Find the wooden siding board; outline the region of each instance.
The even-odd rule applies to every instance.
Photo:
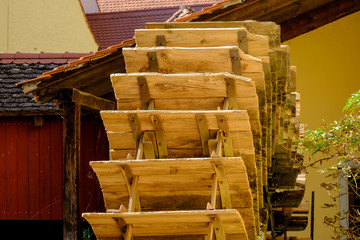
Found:
[[[40,214],[40,220],[51,220],[51,180],[51,175],[50,168],[51,170],[50,159],[50,122],[47,120],[45,120],[43,126],[40,127],[40,156]]]
[[[104,126],[102,122],[103,121],[99,119],[96,123],[95,134],[96,132],[95,139],[95,156],[96,160],[108,160],[109,158],[109,144]],[[100,184],[98,179],[95,174],[96,194],[96,212],[105,212],[106,210],[104,202],[103,195],[101,191]]]
[[[6,205],[7,194],[6,190],[7,182],[6,169],[7,171],[6,162],[6,151],[7,147],[6,138],[7,134],[5,133],[7,132],[6,125],[6,118],[0,118],[0,219],[6,219],[6,214],[7,210]]]
[[[7,197],[6,202],[7,200],[7,220],[17,220],[18,216],[18,211],[17,207],[18,203],[17,187],[17,170],[18,166],[17,161],[17,122],[15,118],[8,118],[7,123]]]
[[[58,118],[51,121],[50,125],[50,135],[51,161],[51,203],[52,207],[51,212],[51,220],[62,220],[62,200],[63,196],[62,191],[62,136],[62,119]]]
[[[84,181],[82,185],[83,187],[79,190],[84,192],[85,199],[83,199],[84,209],[83,207],[84,212],[94,212],[96,209],[96,203],[95,198],[96,194],[95,189],[95,177],[96,177],[89,164],[89,162],[95,160],[95,125],[94,121],[87,120],[83,122],[84,129],[83,133],[84,143],[84,154],[82,160],[84,167],[84,174],[82,180]]]
[[[29,196],[29,157],[28,140],[29,142],[28,133],[28,122],[29,122],[28,118],[21,118],[17,120],[18,136],[17,140],[18,142],[18,183],[17,187],[18,195],[18,219],[25,220],[29,219],[29,200],[28,202]]]
[[[32,220],[40,220],[39,207],[40,206],[39,199],[39,193],[40,189],[39,184],[39,141],[40,134],[39,127],[34,126],[34,122],[30,120],[29,125],[29,140],[30,138],[29,145],[29,218]]]
[[[62,138],[62,119],[58,117],[45,117],[44,125],[40,127],[34,125],[34,117],[1,117],[0,123],[0,220],[14,219],[23,220],[62,220],[63,216],[63,191]],[[82,174],[83,183],[80,188],[84,190],[82,211],[90,211],[105,212],[104,202],[97,177],[89,165],[89,161],[96,160],[104,160],[109,158],[108,143],[105,130],[100,119],[85,118],[84,128],[82,169],[84,170]]]

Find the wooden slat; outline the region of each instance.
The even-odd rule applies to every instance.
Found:
[[[168,47],[155,47],[151,48],[124,48],[123,52],[126,64],[127,73],[138,72],[151,72],[147,53],[151,52],[157,54],[158,72],[165,73],[194,72],[219,72],[219,68],[223,72],[233,72],[233,65],[231,61],[230,51],[238,52],[239,56],[238,61],[241,61],[241,72],[245,73],[262,72],[262,65],[260,59],[245,54],[237,47],[218,47],[190,48]],[[172,64],[175,62],[182,63],[180,64]]]
[[[34,122],[30,121],[29,124],[29,139],[32,139],[29,142],[29,216],[30,220],[39,220],[39,194],[40,190],[39,181],[39,138],[40,134],[39,127],[34,127]]]
[[[62,154],[58,154],[62,152],[62,118],[55,118],[57,119],[52,119],[51,124],[51,133],[50,131],[51,139],[51,146],[50,144],[51,152],[51,176],[52,188],[51,195],[52,209],[51,207],[52,213],[52,220],[62,220],[62,203],[63,199],[62,194],[63,185],[58,182],[62,177]],[[96,175],[93,173],[93,178]]]
[[[40,196],[40,220],[51,220],[51,191],[50,178],[51,174],[50,163],[50,125],[49,121],[45,121],[43,125],[40,128],[40,149],[39,153],[40,157],[40,171],[39,173],[40,177],[40,181],[39,183],[41,187]]]
[[[17,209],[18,201],[17,188],[18,180],[17,176],[18,172],[18,165],[17,156],[18,150],[17,139],[18,135],[17,128],[17,122],[15,118],[7,118],[7,132],[6,130],[7,137],[7,157],[6,155],[7,163],[7,188],[6,186],[7,193],[7,197],[6,201],[7,207],[7,220],[17,220],[18,216],[18,207]]]
[[[25,220],[29,220],[29,200],[28,202],[29,196],[29,159],[28,140],[29,142],[28,133],[28,123],[29,119],[24,118],[20,118],[18,121],[18,146],[22,146],[18,150],[18,159],[19,163],[18,170],[19,174],[18,175],[18,185],[17,187],[19,200],[18,205],[18,219]],[[1,139],[0,142],[1,145]]]
[[[6,151],[7,153],[6,145],[7,141],[6,135],[7,137],[6,128],[6,118],[0,118],[0,195],[4,197],[6,200],[6,193],[7,195],[6,186],[6,181],[7,183],[6,174],[7,170],[6,165]],[[0,214],[0,218],[2,219],[6,219],[7,207],[6,201],[0,201],[0,210],[1,208]]]

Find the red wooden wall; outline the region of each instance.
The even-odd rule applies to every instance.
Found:
[[[40,127],[34,126],[34,117],[0,117],[0,220],[62,220],[62,121],[60,117],[44,117],[44,124]],[[94,160],[101,160],[108,159],[108,144],[105,131],[100,120],[94,120],[94,118],[89,117],[82,120],[82,134],[81,163],[80,190],[80,210],[83,212],[96,211],[100,212],[105,210],[102,197],[96,176],[89,165],[89,161]]]

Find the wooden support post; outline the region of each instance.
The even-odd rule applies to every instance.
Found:
[[[143,110],[147,110],[149,106],[150,100],[151,100],[150,95],[149,89],[148,87],[146,78],[141,76],[138,76],[137,79],[140,92],[140,96],[142,108]]]
[[[124,240],[132,240],[132,228],[133,228],[132,224],[127,224],[126,226],[126,230],[124,238]]]
[[[206,118],[205,117],[203,114],[196,114],[196,118],[199,130],[202,147],[204,156],[210,156],[209,149],[208,140],[209,142],[209,130]]]
[[[165,35],[157,35],[156,38],[156,46],[165,46],[166,42],[165,41]]]
[[[136,207],[136,202],[139,201],[138,186],[139,177],[138,175],[134,175],[132,181],[130,195],[128,210],[128,212],[133,212],[137,210]]]
[[[218,122],[219,128],[222,132],[222,141],[224,148],[224,156],[227,157],[232,157],[234,156],[233,151],[232,141],[231,136],[227,122],[227,121],[224,115],[220,114],[217,114],[216,117]]]
[[[269,219],[271,231],[272,238],[274,239],[276,238],[275,227],[275,223],[272,208],[271,201],[271,197],[269,192],[268,187],[267,185],[263,185],[263,191],[264,197],[266,201],[269,214]]]
[[[240,49],[246,54],[248,54],[248,49],[247,32],[245,31],[239,31],[238,34],[238,40]]]
[[[228,108],[223,110],[236,110],[238,109],[237,102],[235,87],[235,83],[233,78],[225,78],[226,88],[228,104]]]
[[[167,146],[165,137],[161,122],[160,116],[156,115],[154,115],[151,117],[155,133],[156,136],[157,146],[159,154],[159,158],[167,158],[168,156]]]
[[[80,226],[77,221],[80,219],[79,200],[79,187],[80,165],[80,145],[81,113],[81,106],[94,110],[113,110],[115,106],[114,102],[83,92],[73,88],[65,88],[60,90],[58,100],[63,106],[64,111],[63,128],[63,185],[64,192],[63,207],[63,233],[64,239],[70,240],[75,239],[81,239],[82,235],[80,231]]]
[[[135,148],[136,150],[139,146],[140,139],[142,132],[141,128],[140,121],[138,118],[137,114],[128,114],[128,119],[133,133],[135,144],[136,144]]]
[[[154,153],[154,159],[160,158],[159,157],[159,155],[158,150],[156,146],[157,145],[156,140],[155,134],[154,131],[145,131],[144,133],[143,142],[151,142],[152,146],[151,146]],[[145,152],[146,150],[146,146],[144,146],[144,147],[145,158],[146,158],[150,159],[146,156],[147,153]]]
[[[80,217],[79,204],[79,191],[80,159],[80,136],[81,114],[81,104],[71,101],[67,101],[63,103],[64,110],[63,129],[63,189],[64,193],[63,206],[63,235],[64,239],[69,240],[81,239],[80,226],[77,221]]]
[[[144,141],[142,142],[144,155],[145,159],[155,159],[155,156],[154,149],[153,145],[151,141]]]
[[[212,165],[214,169],[216,174],[217,180],[219,186],[220,194],[222,209],[230,209],[232,208],[230,192],[225,170],[220,160],[213,160],[212,163]]]
[[[213,210],[216,208],[216,200],[217,194],[218,182],[216,174],[213,175],[213,181],[214,179],[212,187],[211,201],[210,205],[212,211]]]
[[[230,54],[232,65],[232,70],[234,74],[241,75],[242,72],[241,69],[240,57],[238,49],[230,49]]]
[[[156,52],[149,52],[147,53],[149,62],[149,68],[150,72],[159,72],[158,65],[157,57]]]
[[[213,225],[216,238],[216,240],[226,240],[226,237],[222,222],[221,221],[217,216],[210,216],[210,220],[212,225]]]
[[[122,165],[121,167],[121,171],[123,175],[125,182],[127,186],[128,192],[131,199],[131,197],[134,181],[134,178],[137,177],[133,175],[131,170],[129,166],[125,165]],[[135,194],[132,199],[133,199],[133,207],[132,211],[139,212],[141,211],[141,207],[139,195],[137,190],[137,186],[136,185],[136,190]],[[129,212],[130,210],[130,200],[129,202]],[[137,184],[137,182],[135,183]],[[121,206],[120,207],[121,209]]]

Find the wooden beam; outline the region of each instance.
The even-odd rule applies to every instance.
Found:
[[[282,41],[286,41],[296,37],[300,35],[318,28],[326,24],[330,23],[348,15],[356,12],[360,10],[360,0],[342,0],[340,1],[333,1],[327,4],[317,8],[298,16],[290,19],[281,23],[281,37]]]
[[[60,101],[70,101],[75,102],[79,104],[84,107],[94,110],[114,110],[115,104],[114,102],[98,97],[88,93],[83,92],[79,90],[72,88],[66,88],[60,90]]]
[[[64,239],[72,240],[81,239],[80,228],[78,221],[80,217],[79,204],[79,191],[80,161],[80,142],[81,106],[78,102],[63,102],[64,109],[63,130],[63,189],[64,193],[63,206],[63,233]]]

